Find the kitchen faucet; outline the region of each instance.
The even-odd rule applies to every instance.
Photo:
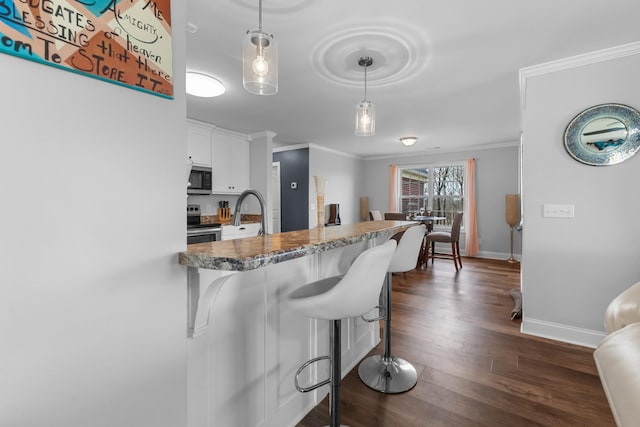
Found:
[[[240,212],[242,203],[246,197],[251,194],[255,196],[258,200],[260,205],[261,213],[261,228],[258,233],[258,235],[264,235],[266,232],[266,224],[265,207],[265,203],[261,193],[256,190],[244,190],[240,195],[237,201],[233,217],[233,225],[238,227],[241,223],[241,217]]]

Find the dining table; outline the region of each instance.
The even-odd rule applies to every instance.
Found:
[[[416,268],[418,268],[424,264],[426,266],[428,259],[428,253],[429,249],[427,245],[427,237],[429,233],[433,231],[434,222],[444,220],[447,218],[442,216],[422,215],[417,215],[412,218],[413,221],[417,221],[421,223],[426,225],[426,230],[420,250],[417,263]]]

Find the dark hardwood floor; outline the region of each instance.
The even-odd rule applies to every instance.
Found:
[[[352,427],[467,426],[615,426],[592,357],[592,349],[520,334],[520,320],[510,321],[510,313],[514,306],[508,290],[519,287],[519,264],[511,265],[503,261],[463,258],[463,268],[456,274],[452,261],[436,260],[435,265],[393,276],[392,317],[392,353],[411,361],[418,371],[418,384],[411,390],[403,394],[387,395],[373,391],[359,381],[356,367],[347,376],[342,383],[342,423]],[[326,398],[297,427],[317,427],[329,424]],[[380,344],[371,354],[382,354],[382,348]]]

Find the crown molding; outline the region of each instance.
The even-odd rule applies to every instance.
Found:
[[[298,149],[311,148],[327,152],[334,154],[359,160],[363,160],[365,159],[361,156],[326,147],[311,143],[302,143],[300,144],[290,145],[284,146],[274,147],[272,152],[280,152],[294,150]]]
[[[519,74],[521,108],[523,111],[526,107],[526,87],[527,79],[533,77],[565,70],[621,58],[633,55],[640,54],[640,41],[630,43],[561,59],[520,69]]]
[[[513,147],[517,147],[521,144],[519,140],[515,140],[511,141],[491,143],[487,144],[471,145],[452,148],[432,148],[419,151],[414,151],[404,154],[393,154],[369,156],[362,159],[367,161],[372,160],[400,159],[401,158],[431,155],[436,155],[460,152],[471,152],[483,150],[504,148]]]

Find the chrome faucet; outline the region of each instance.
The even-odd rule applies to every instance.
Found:
[[[233,217],[233,225],[238,227],[241,223],[241,217],[240,212],[242,203],[246,197],[251,194],[255,196],[258,200],[260,205],[261,213],[261,228],[258,233],[258,235],[264,235],[266,231],[265,203],[262,194],[256,190],[244,190],[240,195],[237,201]]]

